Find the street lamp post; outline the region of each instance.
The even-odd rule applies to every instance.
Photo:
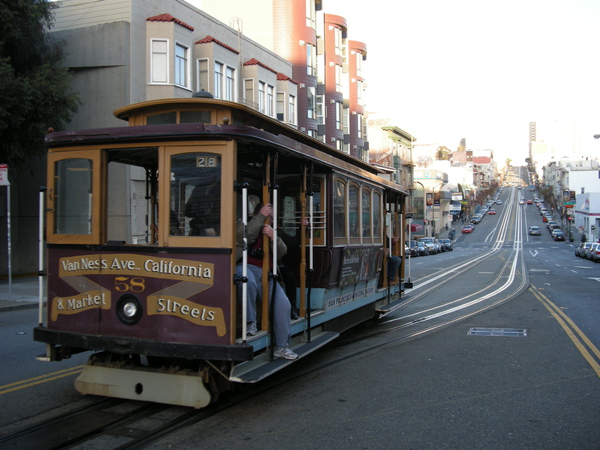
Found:
[[[424,186],[421,182],[413,180],[414,183],[416,183],[420,184],[423,190],[423,224],[425,233],[426,235],[426,221],[427,223],[426,216],[426,191]]]
[[[435,237],[435,189],[440,188],[440,190],[443,185],[443,183],[440,184],[431,188],[432,198],[432,217],[433,215],[432,224],[432,237]],[[441,211],[441,200],[440,202],[439,208],[440,210],[440,223],[442,218]],[[440,230],[441,232],[441,228],[440,226]]]

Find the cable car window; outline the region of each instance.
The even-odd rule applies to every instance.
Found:
[[[362,191],[361,205],[362,221],[362,238],[371,238],[371,192],[367,188],[363,188]]]
[[[381,193],[376,191],[373,194],[373,238],[381,238],[381,204],[382,206]]]
[[[340,181],[335,181],[334,190],[334,206],[334,237],[338,238],[341,237],[341,238],[346,237],[346,222],[345,207],[346,199],[345,184]]]
[[[78,158],[55,161],[54,183],[55,193],[54,234],[92,235],[92,161],[88,159]]]
[[[360,237],[359,228],[359,199],[358,186],[352,184],[349,189],[348,202],[348,211],[349,231],[349,235],[351,238]]]
[[[201,236],[220,236],[221,188],[221,156],[217,154],[197,152],[193,153],[177,154],[171,157],[170,228],[170,235]]]
[[[173,124],[177,123],[177,114],[174,110],[173,112],[162,113],[150,115],[147,116],[146,120],[148,125],[169,124]]]
[[[324,232],[326,224],[325,223],[325,208],[323,192],[324,190],[323,184],[325,180],[319,179],[315,179],[312,184],[313,200],[313,237],[315,245],[324,245]]]
[[[211,111],[180,111],[180,123],[211,123]]]

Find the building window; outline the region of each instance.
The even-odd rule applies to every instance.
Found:
[[[357,137],[360,139],[364,138],[363,137],[363,116],[362,114],[358,114],[357,117]]]
[[[336,102],[335,107],[336,105],[336,110],[335,127],[338,131],[343,129],[343,103],[340,102]]]
[[[324,100],[325,96],[323,95],[317,95],[316,106],[317,124],[320,125],[325,125],[326,109],[324,106]]]
[[[335,27],[333,31],[334,31],[335,54],[338,55],[342,55],[342,31],[340,28],[336,27]]]
[[[344,108],[343,111],[343,133],[347,135],[351,134],[350,133],[350,112],[349,108]]]
[[[203,90],[210,93],[209,79],[208,66],[208,60],[204,59],[202,60],[197,60],[197,74],[198,72],[197,81],[197,90],[199,91]]]
[[[223,99],[223,90],[224,64],[217,62],[215,62],[214,69],[214,90],[213,94],[214,98]]]
[[[151,42],[151,83],[168,83],[168,40],[153,40]]]
[[[274,87],[269,85],[267,86],[266,101],[266,114],[271,117],[273,117],[274,113]]]
[[[357,102],[360,106],[361,105],[364,103],[362,102],[363,96],[363,81],[359,80],[357,80],[356,87],[357,91],[356,92],[357,98]]]
[[[343,78],[343,69],[341,65],[336,65],[335,68],[335,73],[336,91],[339,92],[343,92],[342,80]]]
[[[231,67],[226,68],[225,91],[225,100],[235,101],[235,69]]]
[[[307,90],[308,95],[307,112],[307,116],[310,120],[315,118],[316,102],[316,88],[314,87],[308,87]]]
[[[362,77],[363,57],[362,53],[358,52],[356,52],[356,75],[360,77]]]
[[[244,82],[244,91],[245,99],[247,103],[254,103],[254,89],[253,80],[251,79],[245,79]]]
[[[258,91],[258,107],[259,112],[264,113],[265,113],[265,83],[263,82],[259,82]]]
[[[278,92],[277,95],[276,111],[277,113],[277,120],[281,121],[285,121],[285,94],[281,92]]]
[[[175,51],[175,84],[182,87],[188,87],[188,55],[189,49],[182,45],[177,43]]]
[[[316,19],[315,2],[312,0],[305,0],[306,2],[306,26],[310,28],[315,29],[316,27]]]
[[[316,68],[316,64],[317,60],[316,55],[316,46],[306,43],[307,70],[307,75],[316,76],[317,71]]]
[[[296,113],[296,103],[295,96],[289,95],[288,98],[288,123],[293,124],[297,123],[296,122],[295,115],[296,117],[295,111]]]

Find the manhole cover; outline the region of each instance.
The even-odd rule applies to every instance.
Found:
[[[519,337],[527,337],[527,329],[503,328],[484,328],[474,327],[470,328],[467,334],[477,336],[496,336]]]

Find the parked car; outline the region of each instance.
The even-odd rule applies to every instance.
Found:
[[[488,212],[489,215],[495,215],[496,213],[497,212],[493,209],[490,209]]]
[[[556,241],[565,241],[565,236],[562,230],[558,229],[554,229],[551,234],[553,239]]]
[[[500,200],[496,200],[496,204],[501,205],[502,205],[502,201]]]
[[[466,224],[462,229],[462,233],[465,234],[471,233],[473,232],[475,228],[474,225],[470,224]]]
[[[596,245],[591,246],[589,259],[594,262],[596,263],[600,262],[600,245],[599,243],[595,243]]]
[[[440,239],[440,242],[445,249],[445,251],[452,251],[453,249],[453,244],[451,240],[446,238],[447,239]]]
[[[529,230],[529,234],[532,235],[541,235],[541,230],[539,226],[530,226]]]
[[[436,254],[441,252],[441,248],[438,242],[436,242],[437,240],[432,237],[424,237],[426,238],[421,238],[420,237],[419,242],[425,243],[424,244],[427,248],[429,252],[429,254]]]
[[[580,243],[578,247],[576,247],[575,252],[575,256],[582,258],[586,257],[585,256],[586,249],[588,249],[592,246],[593,242],[586,242],[584,243]]]
[[[560,229],[560,225],[556,222],[554,221],[549,221],[547,224],[547,228],[550,233],[556,229]]]
[[[424,242],[417,242],[417,250],[418,256],[427,256],[430,254],[428,249]]]
[[[595,242],[596,243],[591,243],[591,245],[590,246],[585,248],[584,253],[584,258],[587,259],[594,261],[594,256],[596,256],[600,245],[599,243]]]

